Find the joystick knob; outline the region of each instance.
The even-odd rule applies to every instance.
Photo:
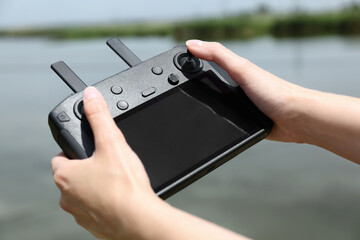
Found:
[[[174,63],[179,70],[183,72],[190,73],[194,73],[199,72],[202,68],[203,67],[202,63],[198,58],[194,57],[192,53],[188,50],[186,51],[188,52],[181,52],[177,54],[174,58]]]
[[[188,71],[192,71],[197,68],[197,63],[194,58],[194,57],[190,51],[188,49],[187,51],[187,56],[184,55],[184,56],[179,59],[179,64],[182,68],[183,70]]]

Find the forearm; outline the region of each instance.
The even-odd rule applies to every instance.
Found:
[[[323,148],[352,161],[360,164],[360,99],[356,98],[321,92],[310,90],[305,90],[305,94],[302,94],[298,100],[296,106],[297,117],[294,119],[300,141],[306,143],[318,146]]]
[[[148,205],[144,203],[141,216],[135,220],[133,226],[134,228],[131,234],[125,239],[158,240],[172,240],[201,239],[212,240],[219,239],[249,240],[249,239],[216,225],[175,208],[166,203],[161,200],[156,200],[156,203],[153,202]]]

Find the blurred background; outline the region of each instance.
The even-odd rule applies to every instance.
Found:
[[[118,35],[143,61],[184,42],[190,38],[219,41],[238,54],[249,59],[263,68],[293,83],[318,90],[360,97],[360,0],[255,0],[249,1],[227,0],[206,0],[173,2],[162,0],[147,1],[83,0],[71,1],[67,0],[57,1],[0,0],[0,127],[0,240],[26,240],[94,239],[91,235],[77,225],[71,216],[61,210],[58,205],[59,193],[53,182],[50,164],[51,158],[60,151],[50,133],[47,123],[47,114],[72,91],[49,69],[50,64],[63,59],[89,86],[128,67],[105,45],[106,39]],[[172,205],[257,240],[308,239],[360,240],[360,168],[356,165],[321,149],[311,146],[263,141],[169,199]]]

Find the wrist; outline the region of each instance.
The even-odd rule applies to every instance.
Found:
[[[115,214],[118,218],[114,223],[118,223],[117,228],[116,239],[156,239],[155,237],[159,232],[158,228],[162,225],[163,217],[171,208],[171,206],[157,196],[153,193],[146,193],[134,194],[128,199],[123,202],[121,207],[118,208]]]
[[[298,143],[302,143],[313,144],[312,138],[314,129],[312,125],[314,121],[311,119],[316,118],[317,112],[321,110],[318,108],[320,96],[320,92],[310,89],[302,88],[294,97],[291,112],[290,114],[291,118],[291,126],[293,138],[293,142]]]
[[[268,138],[270,140],[284,142],[305,143],[307,138],[304,129],[304,120],[307,110],[306,108],[311,104],[312,90],[301,87],[290,83],[285,83],[287,84],[283,85],[281,94],[277,95],[274,101],[277,107],[268,112],[270,118],[274,121],[274,125],[272,130]]]

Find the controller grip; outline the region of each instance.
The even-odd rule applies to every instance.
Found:
[[[82,159],[89,158],[84,150],[73,137],[69,132],[69,131],[65,129],[61,129],[59,133],[58,138],[58,143],[61,148],[67,157],[71,159]]]

